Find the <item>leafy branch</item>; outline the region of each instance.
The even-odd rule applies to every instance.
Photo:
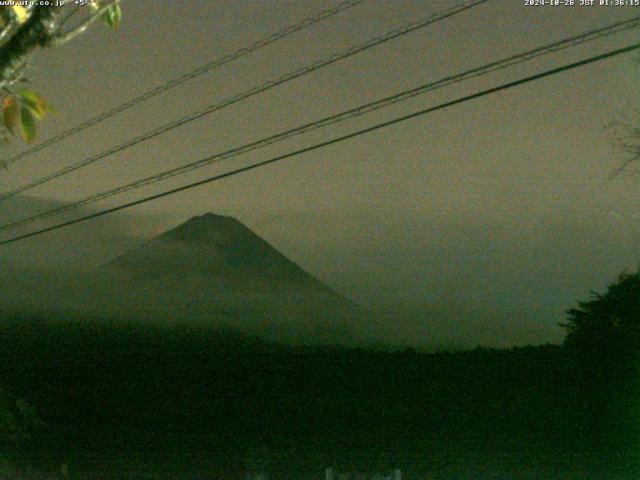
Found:
[[[115,0],[102,6],[99,2],[92,2],[89,6],[93,12],[78,25],[66,32],[57,34],[50,42],[50,46],[57,46],[69,42],[77,36],[83,33],[94,23],[99,19],[112,28],[118,28],[122,15],[120,4],[121,0]]]
[[[51,110],[46,101],[38,94],[32,90],[24,89],[14,94],[10,87],[20,82],[29,81],[24,78],[23,72],[30,62],[37,47],[55,47],[69,42],[84,32],[100,19],[108,26],[117,29],[122,19],[121,0],[114,0],[106,2],[102,0],[87,1],[85,7],[69,6],[23,6],[19,5],[7,6],[0,6],[0,87],[6,94],[0,98],[1,103],[0,122],[4,128],[0,133],[0,141],[5,143],[10,140],[10,136],[19,133],[26,143],[32,142],[36,133],[36,123],[44,118]],[[67,23],[81,11],[87,12],[78,23],[70,28],[65,28]]]

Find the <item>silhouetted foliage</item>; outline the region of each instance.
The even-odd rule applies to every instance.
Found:
[[[624,273],[619,276],[617,281],[608,287],[606,293],[602,294],[593,292],[590,300],[578,302],[578,307],[568,311],[568,323],[563,325],[568,331],[565,341],[565,345],[597,356],[615,358],[617,362],[626,359],[634,359],[640,350],[640,271],[635,273]]]
[[[640,403],[640,386],[638,380],[640,372],[640,272],[624,273],[602,293],[593,292],[590,300],[578,302],[578,307],[567,311],[568,321],[564,326],[568,332],[564,343],[577,360],[576,378],[578,382],[576,395],[583,400],[580,405],[582,428],[592,431],[592,438],[601,445],[620,450],[627,448],[637,450],[637,443],[640,438],[640,418],[638,410]]]

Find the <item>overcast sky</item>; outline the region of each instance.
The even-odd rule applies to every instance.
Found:
[[[638,54],[629,54],[460,105],[305,155],[132,209],[128,214],[145,221],[126,221],[117,234],[103,222],[88,230],[100,246],[123,234],[146,239],[205,211],[234,216],[310,272],[353,300],[392,313],[395,323],[388,326],[393,341],[510,344],[561,340],[563,311],[640,261],[640,177],[630,173],[606,183],[606,175],[625,158],[615,147],[612,130],[604,127],[638,108]],[[640,7],[524,7],[524,0],[496,0],[351,58],[127,150],[30,192],[41,200],[65,202],[234,147],[244,143],[448,75],[640,13]],[[35,86],[58,110],[58,115],[42,123],[39,140],[45,139],[174,77],[332,5],[333,1],[140,0],[123,2],[124,20],[117,33],[99,25],[72,44],[36,54],[30,74]],[[122,141],[349,46],[456,4],[452,1],[368,0],[364,4],[173,90],[15,164],[2,173],[2,189],[10,189]],[[638,41],[638,30],[599,41],[419,97],[389,109],[173,179],[95,206],[109,206],[214,174],[516,78]],[[44,235],[1,253],[45,251],[56,235]],[[7,201],[2,215],[21,215],[22,201]],[[86,227],[71,227],[65,235],[88,231]],[[85,252],[77,262],[92,262]],[[10,153],[23,147],[14,141]]]

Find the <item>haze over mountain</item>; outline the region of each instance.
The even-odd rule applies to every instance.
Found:
[[[333,210],[322,207],[319,211],[299,210],[293,205],[287,215],[274,215],[270,209],[244,209],[237,205],[227,205],[217,197],[208,202],[219,212],[228,212],[319,281],[367,309],[368,315],[353,332],[381,344],[408,345],[425,348],[526,345],[562,341],[563,330],[557,325],[564,320],[564,311],[589,294],[590,288],[599,291],[624,268],[635,268],[638,246],[637,225],[631,222],[617,228],[614,216],[565,214],[562,221],[552,226],[531,226],[500,210],[488,217],[475,211],[461,214],[448,210],[426,216],[409,207],[391,208],[372,202],[367,211]],[[114,308],[112,299],[95,285],[85,301],[77,293],[78,282],[86,289],[95,281],[86,276],[121,255],[139,247],[193,216],[193,209],[178,214],[168,206],[164,214],[117,213],[0,248],[0,300],[2,309],[25,308],[50,311],[62,302],[91,309],[94,316],[108,315]],[[14,198],[0,214],[2,224],[62,205],[63,203],[23,196]],[[48,221],[4,233],[2,238],[52,224]],[[62,216],[61,220],[93,212],[89,209]],[[133,300],[113,313],[130,310],[139,300]],[[162,297],[171,298],[176,289],[170,285]],[[160,289],[145,295],[155,299]],[[124,291],[125,282],[113,282]]]
[[[80,283],[71,287],[75,293],[60,305],[65,309],[131,320],[168,322],[172,324],[230,326],[273,340],[298,343],[343,343],[352,341],[352,330],[361,314],[358,307],[310,275],[234,218],[209,214],[195,217],[112,260],[85,276]]]

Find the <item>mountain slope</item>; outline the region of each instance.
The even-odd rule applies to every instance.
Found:
[[[219,322],[276,340],[300,343],[343,343],[349,340],[349,324],[359,315],[357,307],[306,272],[237,220],[209,213],[192,219],[111,261],[100,269],[98,287],[108,298],[110,303],[134,314],[140,313],[177,322]]]

